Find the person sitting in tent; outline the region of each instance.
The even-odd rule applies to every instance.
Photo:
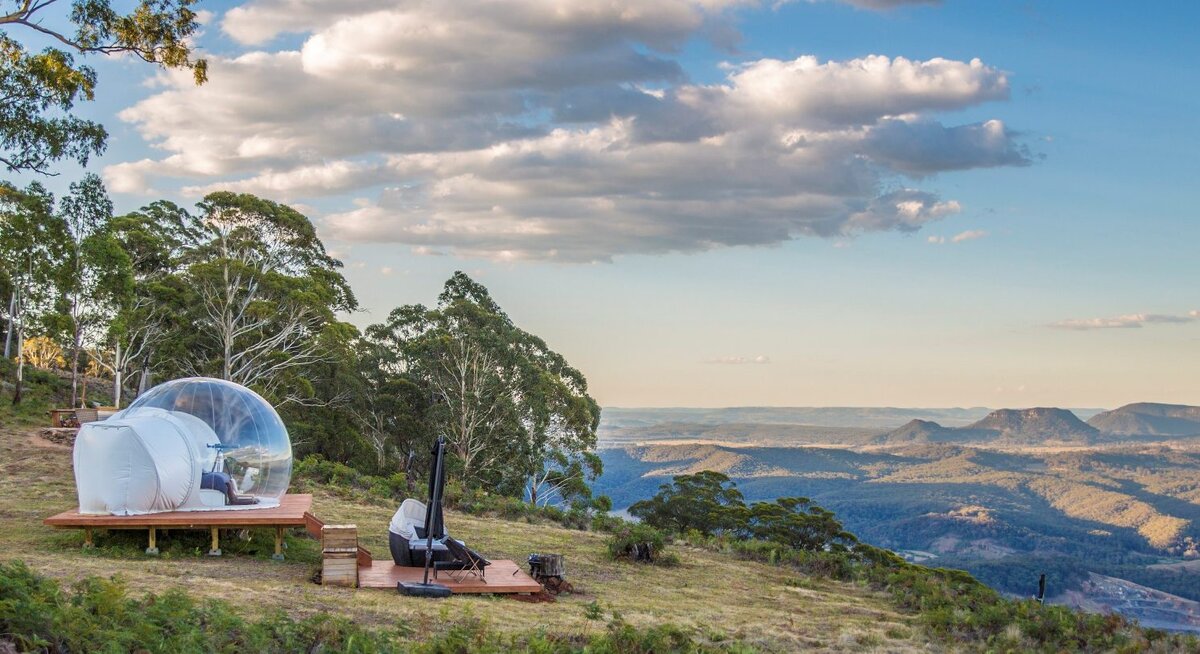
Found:
[[[242,495],[235,481],[231,475],[225,471],[226,463],[224,452],[229,449],[235,449],[229,446],[218,443],[208,445],[210,449],[215,449],[217,453],[212,470],[202,473],[201,489],[213,490],[224,493],[227,505],[234,506],[254,505],[258,503],[258,498],[251,495]]]

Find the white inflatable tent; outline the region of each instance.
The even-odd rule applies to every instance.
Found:
[[[135,515],[171,511],[244,510],[277,507],[290,481],[292,454],[287,431],[274,409],[253,391],[233,383],[207,378],[188,378],[165,383],[148,391],[127,409],[104,421],[84,424],[77,436],[74,449],[74,466],[81,514]]]

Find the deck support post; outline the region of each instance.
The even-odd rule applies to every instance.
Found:
[[[89,527],[85,527],[84,532],[84,538],[83,549],[91,549],[94,547],[93,536],[93,528]]]
[[[284,527],[278,525],[275,529],[275,549],[272,558],[279,561],[284,560],[283,548],[284,532]]]
[[[215,526],[210,527],[211,539],[211,545],[210,550],[207,554],[210,556],[221,556],[222,552],[219,546],[219,528]]]
[[[159,550],[156,545],[156,527],[148,527],[149,537],[149,543],[145,553],[148,555],[159,555]]]

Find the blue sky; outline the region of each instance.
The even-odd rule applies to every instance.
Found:
[[[89,168],[104,173],[122,210],[162,197],[193,202],[203,190],[230,186],[293,203],[308,212],[339,256],[366,309],[350,319],[368,325],[399,304],[430,301],[455,268],[477,275],[521,325],[543,336],[586,373],[601,404],[624,406],[839,405],[1111,406],[1141,400],[1200,403],[1199,227],[1191,195],[1200,168],[1195,27],[1200,12],[1192,3],[802,2],[711,9],[719,4],[621,2],[618,19],[579,9],[587,3],[519,1],[509,16],[487,10],[434,21],[384,2],[308,3],[297,0],[214,3],[200,46],[213,55],[212,82],[198,91],[130,62],[100,62],[101,94],[86,110],[113,132],[109,152]],[[871,77],[859,75],[871,54],[889,58]],[[813,145],[778,153],[798,139]]]

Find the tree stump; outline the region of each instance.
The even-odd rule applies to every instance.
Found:
[[[565,578],[565,563],[563,555],[557,554],[530,554],[528,559],[531,577],[543,585],[547,592],[557,595],[562,592],[573,592],[573,587]]]

